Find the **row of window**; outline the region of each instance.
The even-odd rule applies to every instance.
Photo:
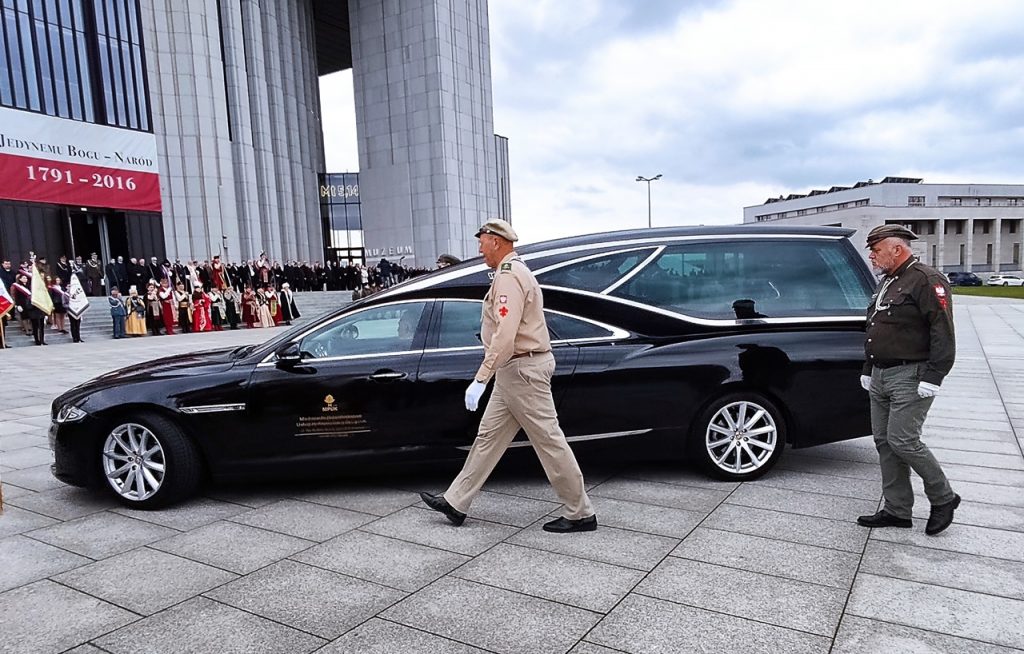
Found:
[[[1024,197],[999,197],[995,198],[989,197],[938,197],[939,206],[962,206],[966,207],[989,206],[1024,206]],[[924,205],[924,198],[921,196],[921,205]],[[919,196],[911,196],[912,199]]]
[[[144,57],[139,0],[0,0],[0,105],[66,118],[151,132],[150,107]]]
[[[773,220],[817,214],[864,206],[868,206],[870,203],[868,199],[857,200],[832,204],[809,208],[786,211],[770,214],[761,215],[756,217],[756,222],[764,222]]]
[[[1017,242],[1012,244],[1012,264],[1020,266],[1021,261],[1021,244]],[[966,244],[960,244],[958,250],[958,265],[963,266],[966,264]],[[994,262],[994,251],[993,244],[986,244],[986,264],[991,266]],[[931,248],[931,266],[939,266],[937,246],[933,244]],[[949,262],[945,262],[943,266],[949,265]]]

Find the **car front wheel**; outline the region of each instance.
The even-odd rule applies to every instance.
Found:
[[[772,468],[781,456],[785,443],[785,423],[781,414],[772,402],[760,394],[749,392],[729,394],[718,399],[705,409],[695,425],[690,438],[690,450],[705,470],[715,477],[735,481],[744,481],[758,478]]]
[[[162,507],[193,494],[199,485],[201,469],[199,457],[195,447],[172,421],[160,416],[150,415],[115,421],[103,441],[101,454],[102,472],[108,487],[122,504],[139,509],[152,509]]]

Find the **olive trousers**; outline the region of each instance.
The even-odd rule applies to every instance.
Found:
[[[954,499],[954,493],[940,465],[926,445],[921,441],[922,427],[934,397],[921,398],[916,390],[927,363],[921,362],[885,368],[873,367],[869,394],[872,431],[881,466],[885,511],[899,518],[911,519],[914,497],[910,476],[911,468],[922,478],[926,495],[932,505],[944,504]]]
[[[555,368],[555,357],[550,352],[512,359],[496,371],[493,391],[485,410],[475,439],[463,468],[444,494],[446,501],[460,512],[467,513],[472,502],[519,430],[523,429],[538,456],[549,481],[564,504],[563,517],[574,520],[593,516],[594,511],[585,490],[583,476],[576,459],[559,425],[551,390],[551,381]]]

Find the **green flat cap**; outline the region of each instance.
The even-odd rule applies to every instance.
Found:
[[[918,236],[911,230],[899,224],[884,224],[876,227],[869,232],[866,239],[866,247],[871,247],[875,244],[887,238],[894,237],[909,241],[918,239]]]

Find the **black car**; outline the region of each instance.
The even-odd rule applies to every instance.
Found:
[[[951,286],[983,286],[983,281],[977,274],[970,272],[951,272],[947,274]]]
[[[517,249],[541,282],[557,367],[553,388],[562,428],[576,449],[614,441],[654,458],[692,458],[717,477],[736,480],[754,479],[776,464],[787,442],[798,448],[870,434],[867,394],[859,387],[865,313],[875,280],[844,229],[735,226],[624,231],[527,245]],[[132,507],[156,507],[192,494],[206,474],[220,480],[285,472],[295,475],[352,464],[463,458],[481,417],[464,409],[463,393],[484,355],[479,338],[481,303],[492,273],[479,258],[420,277],[371,296],[259,345],[165,358],[106,374],[67,392],[53,402],[51,436],[57,477],[70,484],[103,486]],[[529,445],[521,433],[513,446]]]

